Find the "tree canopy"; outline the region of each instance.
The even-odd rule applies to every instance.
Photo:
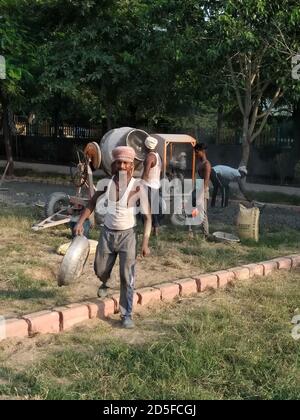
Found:
[[[272,1],[264,0],[187,0],[180,2],[173,0],[102,0],[0,0],[0,55],[5,57],[7,65],[7,79],[0,81],[0,97],[3,119],[9,109],[27,114],[32,110],[55,121],[83,118],[99,124],[105,120],[107,129],[122,124],[154,126],[162,121],[177,121],[177,129],[183,119],[202,118],[207,113],[215,114],[215,121],[225,113],[232,116],[232,124],[241,129],[244,152],[242,162],[247,164],[251,145],[261,133],[275,107],[288,105],[294,110],[300,109],[300,83],[291,77],[292,57],[300,51],[299,40],[300,7],[295,0]]]

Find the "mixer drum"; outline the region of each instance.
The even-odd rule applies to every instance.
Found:
[[[146,149],[144,145],[145,140],[148,135],[145,131],[129,127],[122,127],[120,128],[111,130],[105,134],[101,140],[100,145],[102,157],[102,167],[107,174],[111,176],[112,150],[119,146],[128,146],[133,147],[136,153],[135,168],[135,176],[141,176],[143,169],[143,162],[146,156]]]

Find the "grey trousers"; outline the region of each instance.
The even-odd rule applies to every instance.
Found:
[[[112,270],[116,261],[117,256],[119,255],[120,269],[120,311],[122,316],[127,317],[131,316],[132,312],[135,281],[135,269],[137,252],[136,247],[136,236],[134,228],[123,231],[114,231],[104,227],[100,235],[95,258],[94,266],[95,272],[102,283],[106,284],[109,279],[110,279]]]

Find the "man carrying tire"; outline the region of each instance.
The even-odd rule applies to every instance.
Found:
[[[104,219],[104,226],[101,232],[97,249],[94,266],[96,274],[102,283],[98,292],[98,297],[106,297],[108,290],[107,284],[118,255],[120,262],[120,309],[123,328],[133,328],[132,312],[135,280],[135,270],[137,253],[135,228],[136,224],[136,215],[140,210],[144,216],[144,232],[141,252],[142,258],[150,255],[149,244],[149,239],[151,232],[151,216],[147,193],[141,182],[133,178],[135,152],[133,148],[125,146],[118,146],[112,152],[112,168],[113,176],[109,183],[107,188],[102,191],[97,191],[88,204],[74,229],[75,235],[82,235],[84,222],[95,209],[99,198],[105,193],[107,210]]]

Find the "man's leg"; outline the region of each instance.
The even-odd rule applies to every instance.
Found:
[[[106,296],[108,288],[106,284],[109,279],[117,257],[117,253],[113,250],[114,244],[114,233],[110,233],[104,228],[101,233],[97,249],[94,263],[94,267],[95,273],[102,283],[98,291],[98,297],[102,298]]]
[[[224,187],[225,189],[225,207],[228,207],[229,201],[229,193],[230,191],[229,184]]]
[[[123,325],[128,328],[133,327],[133,323],[131,319],[133,306],[133,301],[135,282],[136,251],[136,237],[134,229],[131,229],[121,234],[123,236],[120,239],[120,250],[119,254],[120,262],[120,309],[121,315],[123,319]]]
[[[158,236],[160,224],[160,200],[159,189],[152,189],[152,199],[151,206],[152,218],[152,222],[153,232],[154,236]]]
[[[218,191],[220,185],[219,181],[217,177],[217,175],[214,170],[212,170],[211,175],[211,181],[213,185],[213,190],[211,203],[211,207],[215,207],[216,201],[216,199]]]
[[[158,236],[158,232],[160,224],[159,220],[160,218],[160,200],[159,189],[157,189],[149,188],[148,193],[148,197],[152,215],[152,225],[154,236]]]
[[[221,193],[222,197],[221,202],[221,207],[226,207],[226,190],[228,186],[229,185],[227,181],[222,178],[222,176],[218,175],[217,176],[217,180],[218,178],[219,185],[221,189]]]

